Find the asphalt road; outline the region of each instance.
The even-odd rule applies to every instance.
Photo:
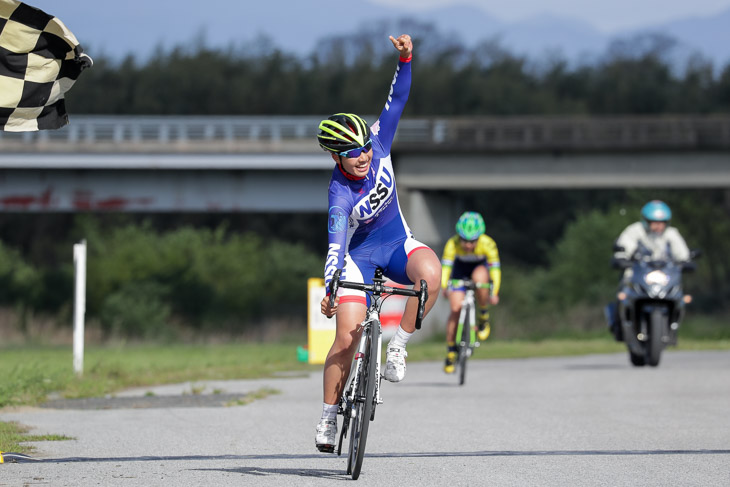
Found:
[[[360,484],[384,486],[477,485],[512,486],[730,486],[730,352],[667,352],[658,368],[633,368],[624,354],[564,358],[470,361],[466,385],[459,387],[454,376],[443,375],[440,363],[409,363],[406,380],[398,385],[384,382],[382,403],[371,426]],[[146,486],[335,485],[352,480],[346,475],[346,456],[321,454],[314,448],[314,431],[321,408],[321,375],[258,380],[194,383],[128,391],[104,402],[54,403],[53,407],[0,411],[1,421],[16,421],[33,427],[33,432],[69,435],[75,440],[39,443],[31,461],[0,464],[0,486]],[[222,404],[263,388],[275,388],[280,392],[241,406]],[[193,387],[206,397],[190,398]]]

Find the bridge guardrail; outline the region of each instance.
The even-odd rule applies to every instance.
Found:
[[[730,116],[673,116],[669,117],[504,117],[404,118],[400,123],[396,139],[395,150],[467,152],[576,151],[677,150],[730,150]],[[59,130],[17,133],[0,132],[0,150],[18,152],[158,152],[162,153],[315,152],[319,150],[315,138],[320,116],[102,116],[80,115],[71,117],[71,124]],[[365,120],[376,120],[371,116]]]

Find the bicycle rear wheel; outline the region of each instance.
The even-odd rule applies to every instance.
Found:
[[[467,312],[463,323],[458,355],[459,381],[459,385],[463,385],[465,381],[466,367],[471,340],[471,329],[472,325],[469,318],[470,314]]]
[[[360,370],[360,376],[356,400],[356,417],[352,418],[351,427],[350,449],[348,460],[348,474],[352,474],[352,479],[356,480],[360,475],[365,449],[370,419],[372,416],[375,403],[375,386],[377,379],[377,339],[374,335],[376,330],[375,323],[371,323],[368,329],[363,332],[367,334],[366,352],[363,358],[363,366]]]

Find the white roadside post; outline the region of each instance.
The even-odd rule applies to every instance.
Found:
[[[86,288],[86,239],[74,245],[73,252],[74,257],[75,279],[74,311],[73,316],[73,365],[75,373],[80,376],[83,372],[84,340],[85,300]]]

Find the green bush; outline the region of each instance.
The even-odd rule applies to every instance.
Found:
[[[144,339],[174,339],[174,333],[168,322],[171,314],[170,307],[164,300],[166,292],[165,288],[153,282],[145,282],[137,283],[131,282],[123,285],[120,289],[109,294],[103,301],[100,316],[100,321],[104,330],[108,336],[131,336]]]
[[[225,225],[212,229],[185,226],[163,233],[147,222],[139,224],[123,218],[109,220],[83,215],[77,219],[74,234],[87,240],[87,320],[98,320],[106,336],[164,339],[174,338],[175,331],[185,327],[202,331],[238,333],[272,318],[305,324],[307,307],[307,278],[321,275],[322,259],[302,244],[263,238],[255,234],[227,232]],[[25,261],[20,252],[0,243],[0,304],[15,308],[23,327],[26,317],[36,311],[52,312],[69,324],[73,300],[73,267],[69,255],[70,242],[58,242],[58,255],[68,255],[68,260],[50,258],[41,271]]]
[[[504,299],[500,307],[509,308],[501,312],[508,314],[512,322],[530,322],[528,326],[513,338],[532,338],[536,336],[547,336],[559,330],[586,329],[585,322],[595,322],[594,317],[602,317],[602,308],[611,298],[615,291],[619,276],[617,271],[611,268],[612,245],[620,232],[631,220],[616,208],[604,213],[596,210],[579,214],[575,220],[567,225],[565,232],[548,257],[549,265],[543,268],[510,268],[509,263],[505,265],[502,295]],[[596,311],[595,316],[590,311],[593,307]]]
[[[31,304],[37,300],[39,285],[41,277],[37,269],[26,262],[18,251],[7,247],[0,241],[0,304],[16,304],[20,302],[27,304]]]
[[[550,265],[546,272],[539,275],[536,281],[543,304],[563,310],[580,303],[597,304],[609,301],[617,285],[620,276],[618,271],[611,268],[612,249],[613,243],[624,228],[635,220],[627,216],[618,207],[605,212],[595,210],[579,214],[575,221],[568,225],[562,237],[551,252],[549,259]]]
[[[239,332],[265,318],[276,317],[294,318],[302,322],[306,319],[306,278],[321,274],[322,260],[301,245],[273,240],[265,240],[254,234],[227,234],[223,226],[214,230],[185,227],[166,233],[157,233],[147,224],[139,226],[129,225],[115,229],[105,235],[89,228],[88,289],[87,308],[90,316],[99,316],[106,331],[125,336],[159,337],[159,333],[168,334],[169,328],[162,326],[173,317],[184,325],[207,331]]]

